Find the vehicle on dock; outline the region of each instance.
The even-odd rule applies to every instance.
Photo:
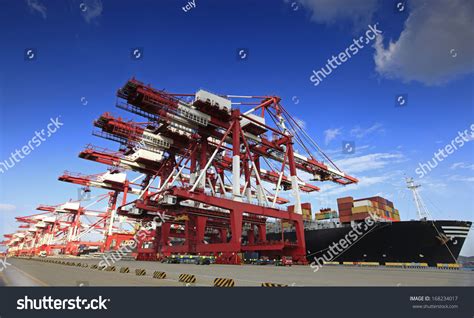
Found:
[[[291,256],[283,256],[282,258],[275,261],[275,266],[291,266],[293,265],[293,261]]]

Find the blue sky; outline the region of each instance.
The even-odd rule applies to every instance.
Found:
[[[0,53],[0,160],[6,160],[11,152],[27,144],[37,130],[45,129],[51,118],[60,117],[63,126],[13,168],[0,174],[0,234],[11,232],[17,227],[12,217],[33,213],[38,203],[57,204],[77,196],[75,186],[57,181],[57,177],[65,170],[89,173],[104,172],[105,166],[77,158],[79,151],[89,143],[116,149],[117,145],[91,135],[93,120],[106,111],[128,118],[132,116],[115,108],[116,92],[132,75],[142,81],[173,92],[191,93],[201,88],[222,94],[259,95],[274,94],[282,97],[284,106],[305,125],[307,131],[346,172],[360,179],[358,186],[342,187],[323,184],[321,193],[303,199],[313,201],[313,210],[327,206],[336,207],[336,197],[348,195],[359,197],[380,194],[394,201],[404,219],[416,218],[415,208],[409,192],[404,187],[404,176],[412,176],[423,185],[422,193],[434,218],[473,220],[474,161],[474,142],[467,142],[421,179],[414,173],[419,163],[432,159],[433,154],[473,124],[474,36],[472,3],[462,0],[450,1],[407,1],[401,11],[396,9],[396,1],[357,1],[337,0],[329,4],[321,0],[285,1],[195,1],[196,6],[185,13],[182,8],[188,1],[52,1],[31,0],[9,2],[3,5],[0,15],[2,49]],[[315,87],[310,80],[313,71],[322,68],[331,56],[342,52],[376,22],[383,33],[340,66]],[[461,254],[474,256],[474,234],[471,234]],[[355,142],[355,154],[343,154],[342,141]],[[142,49],[142,59],[134,60],[130,54],[134,48]],[[395,107],[398,94],[407,99],[405,107]],[[24,57],[26,49],[33,49],[35,57],[32,61]],[[239,59],[237,51],[246,49],[247,59]]]

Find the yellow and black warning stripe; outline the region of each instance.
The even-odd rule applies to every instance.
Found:
[[[273,283],[269,282],[265,282],[261,284],[261,287],[288,287],[288,285],[284,284]]]
[[[235,286],[235,282],[233,279],[227,278],[215,278],[214,281],[214,287],[233,287]]]
[[[146,274],[146,270],[144,269],[136,269],[135,272],[136,275],[139,276],[145,276]]]
[[[121,267],[120,272],[121,273],[130,273],[130,271],[129,267]]]
[[[107,266],[105,269],[105,271],[116,271],[116,267],[114,266]]]
[[[87,263],[83,263],[82,266],[82,267],[87,268],[88,266],[88,264]]]
[[[378,262],[358,262],[358,265],[362,267],[380,266],[380,263]]]
[[[427,268],[429,267],[427,263],[405,263],[405,268],[416,269],[420,269]]]
[[[159,271],[155,271],[153,275],[153,278],[160,279],[165,279],[166,277],[166,273],[164,272]]]
[[[79,263],[76,263],[77,268],[78,267],[81,267],[82,265],[82,264],[78,262]]]
[[[99,265],[95,264],[91,266],[90,269],[96,269],[99,267],[97,266]]]
[[[179,277],[179,282],[186,283],[195,283],[196,281],[196,277],[194,275],[188,274],[180,274]]]
[[[98,265],[98,270],[102,270],[101,271],[106,269],[107,266],[105,265],[100,265],[99,267]]]
[[[455,263],[437,263],[437,268],[440,269],[457,270],[458,270],[462,267],[459,264]]]
[[[404,263],[398,262],[386,262],[385,265],[387,267],[403,267],[404,265]]]

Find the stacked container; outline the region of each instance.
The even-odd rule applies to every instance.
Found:
[[[323,220],[328,219],[337,218],[337,212],[328,208],[326,209],[321,209],[320,212],[315,214],[315,219],[318,220]]]
[[[342,198],[338,198],[337,201],[340,220],[341,222],[346,223],[351,221],[353,202],[354,202],[353,197],[346,197]]]
[[[302,216],[303,220],[307,221],[311,221],[312,219],[312,212],[311,203],[302,203],[301,206],[302,212]],[[294,205],[292,205],[287,207],[289,212],[294,212]]]
[[[301,206],[302,210],[302,214],[303,220],[310,221],[312,220],[312,214],[311,203],[302,203]]]
[[[378,196],[354,200],[351,196],[337,199],[341,223],[347,223],[351,221],[360,221],[372,215],[381,218],[393,221],[400,221],[400,218],[398,210],[394,208],[393,202],[379,196]]]

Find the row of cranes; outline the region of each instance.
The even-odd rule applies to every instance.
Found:
[[[80,152],[78,157],[103,164],[109,167],[105,173],[93,175],[65,172],[58,180],[89,188],[99,188],[109,191],[109,204],[100,227],[104,236],[100,250],[109,250],[120,233],[114,230],[119,217],[133,225],[136,234],[145,224],[150,225],[144,235],[124,237],[137,240],[137,260],[154,260],[173,254],[215,255],[220,263],[239,264],[242,253],[255,252],[271,257],[292,256],[296,262],[306,263],[305,245],[300,192],[310,193],[321,190],[308,181],[324,182],[329,181],[344,185],[355,183],[356,179],[342,172],[324,153],[280,103],[278,96],[221,96],[202,90],[194,94],[174,94],[158,90],[133,78],[117,91],[117,107],[144,121],[125,120],[106,112],[95,121],[93,135],[118,143],[120,148],[116,151],[90,145]],[[275,219],[289,225],[296,233],[296,240],[291,241],[282,236],[280,241],[269,241],[266,237],[266,223]],[[156,221],[158,216],[167,215],[166,222]],[[9,242],[17,242],[19,234],[13,234]],[[303,155],[295,150],[295,146],[308,154]],[[131,174],[139,174],[134,180],[129,179]],[[48,247],[52,241],[45,240]],[[306,178],[299,177],[302,172]],[[242,108],[251,108],[244,112]]]
[[[16,217],[16,221],[21,223],[17,232],[4,235],[6,240],[2,243],[8,247],[8,254],[16,256],[53,255],[63,254],[76,256],[87,252],[98,251],[111,247],[111,240],[106,241],[105,238],[114,233],[128,234],[124,237],[131,239],[132,233],[123,230],[123,225],[118,227],[110,222],[110,209],[106,207],[105,211],[89,209],[91,206],[107,199],[111,200],[116,195],[113,191],[98,197],[92,204],[82,208],[80,201],[70,201],[57,205],[38,205],[37,210],[42,212],[27,216]],[[92,236],[96,240],[85,240]],[[111,238],[118,235],[114,234]]]

